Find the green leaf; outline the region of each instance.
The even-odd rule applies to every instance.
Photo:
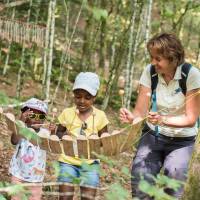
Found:
[[[2,195],[0,193],[0,200],[6,200],[6,198]]]
[[[155,184],[151,184],[145,180],[143,178],[140,182],[139,185],[139,189],[143,192],[147,194],[152,197],[154,197],[155,200],[175,200],[177,199],[173,197],[164,192],[164,189],[167,188],[177,189],[177,186],[181,187],[180,186],[180,184],[178,184],[180,181],[175,180],[163,175],[159,175],[156,177],[149,175],[155,182]],[[169,187],[169,186],[173,186],[174,187]]]
[[[95,8],[92,8],[92,12],[95,19],[99,21],[100,20],[102,19],[100,18],[105,19],[109,16],[108,15],[107,10],[98,8],[93,7]]]
[[[106,195],[105,193],[106,200],[127,200],[129,196],[129,191],[128,191],[122,187],[119,183],[114,183],[116,184],[112,184],[110,187],[108,192],[106,192]]]
[[[5,106],[11,104],[16,104],[17,105],[21,103],[15,99],[12,99],[7,96],[4,92],[0,92],[0,104],[1,106]]]
[[[128,176],[130,176],[130,173],[128,168],[127,167],[123,167],[121,171],[123,173]]]
[[[53,169],[54,167],[54,172],[57,178],[58,174],[59,176],[60,170],[59,163],[56,161],[52,163]]]
[[[33,139],[34,140],[36,141],[37,139],[39,143],[41,142],[40,137],[34,132],[25,127],[22,127],[22,123],[21,125],[20,121],[17,120],[16,123],[19,128],[19,133],[23,136],[29,140]]]
[[[113,160],[109,157],[105,156],[101,154],[98,154],[94,152],[93,153],[97,158],[101,160],[101,162],[103,162],[109,165],[109,167],[114,167],[117,163],[117,162]]]
[[[156,180],[156,184],[165,186],[166,187],[171,188],[175,190],[179,190],[177,189],[180,188],[180,186],[184,184],[184,183],[178,180],[170,178],[164,175],[159,174],[155,180]]]

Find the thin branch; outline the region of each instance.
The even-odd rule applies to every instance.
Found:
[[[14,7],[19,6],[26,3],[30,2],[30,0],[20,0],[22,1],[18,1],[4,4],[2,3],[0,3],[0,11],[6,8]]]

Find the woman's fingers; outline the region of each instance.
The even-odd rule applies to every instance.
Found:
[[[150,123],[155,124],[153,125],[159,124],[160,118],[161,116],[156,112],[149,112],[148,115],[147,119]]]

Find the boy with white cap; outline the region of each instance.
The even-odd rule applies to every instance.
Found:
[[[17,184],[29,182],[30,183],[41,183],[44,178],[46,162],[46,151],[41,150],[39,146],[35,146],[27,140],[12,132],[11,140],[11,144],[16,145],[16,149],[12,157],[10,164],[9,172],[12,176],[10,181],[14,184]],[[22,105],[21,112],[20,120],[24,122],[26,126],[35,129],[36,133],[41,132],[41,133],[50,134],[48,130],[41,127],[41,124],[43,124],[46,117],[48,111],[48,107],[46,103],[40,100],[35,98],[31,98]],[[41,199],[42,193],[42,186],[33,186],[28,188],[30,193],[29,200],[37,200]],[[11,200],[19,200],[23,199],[23,195],[19,194],[11,197]]]
[[[76,77],[73,88],[74,96],[74,100],[75,106],[73,107],[64,109],[58,118],[60,124],[57,130],[57,135],[61,138],[65,134],[70,134],[74,136],[82,135],[89,136],[95,134],[100,136],[103,132],[107,132],[107,126],[109,122],[104,112],[98,109],[93,106],[100,84],[99,78],[97,74],[90,72],[82,72]],[[87,159],[81,159],[77,157],[70,157],[62,154],[59,159],[60,172],[59,174],[58,181],[64,183],[69,183],[67,184],[60,185],[59,189],[60,193],[65,193],[65,195],[60,195],[60,200],[66,200],[73,199],[74,193],[74,188],[73,184],[75,179],[76,181],[78,177],[80,181],[81,200],[94,199],[96,194],[96,189],[99,184],[99,161],[95,160]],[[91,167],[87,169],[83,167],[83,163],[87,163]]]

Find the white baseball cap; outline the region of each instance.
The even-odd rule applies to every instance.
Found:
[[[82,72],[78,74],[75,80],[73,88],[73,91],[77,89],[81,89],[85,90],[91,94],[92,96],[96,96],[98,89],[99,91],[100,83],[99,78],[97,74],[92,72]]]
[[[40,100],[36,98],[32,98],[28,100],[23,104],[23,105],[21,109],[24,109],[26,107],[38,110],[46,114],[47,114],[48,110],[48,106],[46,102],[45,104],[45,102]]]

